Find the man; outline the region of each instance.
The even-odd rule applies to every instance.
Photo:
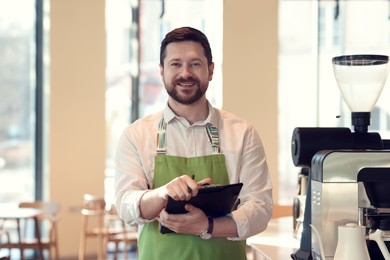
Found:
[[[119,142],[116,158],[116,205],[119,213],[123,220],[132,225],[139,224],[139,260],[162,259],[235,259],[246,259],[245,248],[245,239],[266,229],[272,213],[272,189],[264,149],[256,130],[246,121],[230,113],[212,107],[205,96],[209,83],[212,79],[214,68],[210,46],[207,37],[201,32],[191,27],[182,27],[169,32],[161,43],[160,56],[160,73],[169,97],[165,111],[138,120],[125,129]],[[168,214],[165,210],[168,197],[178,200],[187,200],[197,195],[199,187],[205,184],[225,184],[243,182],[243,187],[239,196],[240,202],[239,207],[228,215],[214,219],[208,218],[202,210],[186,203],[187,214]],[[159,224],[176,232],[164,235],[159,233]],[[195,181],[189,176],[195,175]]]

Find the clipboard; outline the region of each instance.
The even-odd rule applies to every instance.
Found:
[[[171,214],[184,214],[188,212],[184,207],[186,203],[194,206],[203,210],[205,214],[209,217],[215,218],[227,215],[237,206],[238,196],[242,188],[243,183],[235,183],[237,184],[221,185],[209,185],[203,186],[199,188],[197,196],[193,197],[187,201],[176,201],[169,197],[166,207],[166,211]],[[174,232],[173,231],[163,226],[160,226],[160,232],[163,234]]]

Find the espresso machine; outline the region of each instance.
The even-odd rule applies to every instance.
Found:
[[[368,200],[362,200],[359,204],[360,215],[362,218],[362,225],[367,227],[368,231],[368,245],[371,250],[372,259],[380,259],[381,254],[385,260],[390,260],[389,243],[390,245],[390,196],[388,196],[389,192],[390,178],[389,169],[386,167],[372,167],[374,168],[366,167],[359,171],[358,176],[359,185],[363,183]],[[362,185],[358,188],[362,189]]]
[[[386,230],[390,231],[389,223],[390,219],[390,186],[390,140],[383,140],[379,134],[367,131],[371,120],[371,112],[385,84],[389,69],[389,57],[381,55],[349,55],[334,57],[332,61],[335,77],[344,100],[352,111],[352,124],[354,128],[353,132],[348,128],[341,127],[337,128],[294,128],[291,145],[293,164],[298,167],[307,168],[309,172],[300,248],[291,255],[292,259],[304,260],[309,259],[333,259],[338,241],[338,227],[350,223],[356,223],[366,227],[368,249],[371,259],[385,259],[382,249],[387,249],[389,245],[386,241]],[[380,245],[370,238],[370,233],[382,238]],[[375,233],[378,229],[383,232]]]

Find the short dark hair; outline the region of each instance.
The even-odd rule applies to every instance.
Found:
[[[205,34],[198,30],[190,27],[181,27],[173,30],[166,34],[165,38],[162,40],[160,50],[160,65],[163,66],[163,63],[166,56],[166,48],[168,44],[173,42],[192,41],[197,42],[201,44],[204,50],[205,57],[207,58],[208,65],[212,65],[212,53],[210,45],[208,40]]]

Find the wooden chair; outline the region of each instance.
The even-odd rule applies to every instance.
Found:
[[[115,246],[114,257],[116,260],[119,252],[119,245],[123,243],[124,249],[122,252],[123,256],[123,259],[127,259],[127,255],[128,251],[127,246],[130,245],[134,245],[137,252],[137,246],[138,232],[136,227],[132,227],[128,225],[120,218],[114,205],[111,205],[109,209],[107,209],[106,214],[106,225],[113,235],[110,235],[108,239],[108,243],[112,242]]]
[[[3,245],[9,244],[11,240],[10,241],[10,236],[9,232],[5,226],[4,225],[4,221],[2,220],[0,220],[0,251],[3,247]],[[5,255],[0,252],[0,260],[5,259],[9,259],[11,255],[11,249],[9,248],[8,252],[8,256]]]
[[[38,220],[40,223],[40,230],[47,231],[42,234],[41,232],[41,243],[40,245],[35,237],[29,237],[26,233],[26,227],[24,231],[25,234],[22,241],[21,246],[25,249],[30,249],[39,250],[40,248],[43,250],[47,250],[48,255],[48,259],[59,259],[58,238],[58,214],[60,210],[60,203],[52,201],[47,202],[41,201],[36,201],[34,202],[21,202],[19,205],[20,208],[33,208],[42,210],[42,213],[38,216]],[[54,250],[54,255],[52,254]]]
[[[99,260],[106,259],[107,253],[107,246],[110,242],[115,243],[115,260],[117,257],[119,244],[123,242],[126,245],[131,243],[136,245],[137,241],[137,231],[131,231],[125,226],[127,226],[119,217],[114,210],[115,208],[106,209],[106,203],[103,197],[95,196],[85,193],[83,201],[83,207],[81,211],[82,219],[79,253],[79,260],[85,260],[86,243],[87,239],[92,237],[96,238],[98,243],[97,248],[97,255]],[[124,250],[124,260],[128,251]]]

